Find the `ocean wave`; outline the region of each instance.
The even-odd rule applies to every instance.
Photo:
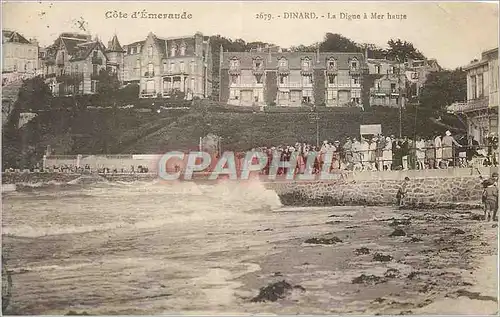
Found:
[[[35,214],[27,210],[33,206],[33,202],[18,200],[14,203],[19,204],[14,211],[6,210],[7,214],[4,222],[3,233],[14,236],[33,237],[68,234],[78,234],[96,231],[150,229],[176,224],[219,222],[232,217],[258,217],[258,213],[267,212],[281,208],[281,203],[275,192],[266,189],[260,182],[222,182],[218,184],[197,184],[192,181],[166,184],[123,184],[111,185],[107,183],[89,188],[69,191],[64,195],[59,191],[43,194],[54,199],[54,203],[40,205],[35,208],[42,208]],[[89,196],[93,199],[80,200]],[[63,198],[71,200],[56,201]]]

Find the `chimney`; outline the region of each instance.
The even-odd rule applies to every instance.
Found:
[[[220,48],[220,66],[222,66],[223,60],[223,46],[221,43]]]
[[[368,59],[368,56],[369,50],[367,45],[365,46],[364,55],[365,61],[369,60]]]
[[[316,60],[318,64],[320,61],[320,54],[319,49],[319,45],[318,43],[316,50]]]

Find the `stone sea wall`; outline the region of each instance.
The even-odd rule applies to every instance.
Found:
[[[412,171],[362,172],[355,174],[347,174],[336,180],[330,180],[271,182],[265,184],[266,188],[275,191],[284,205],[291,206],[324,206],[359,205],[391,205],[397,202],[396,195],[406,176],[410,178],[407,184],[407,193],[405,205],[408,207],[435,208],[450,206],[457,206],[461,203],[467,203],[471,206],[480,203],[482,190],[481,177],[486,178],[498,169],[489,168],[477,169],[465,169],[459,169]]]

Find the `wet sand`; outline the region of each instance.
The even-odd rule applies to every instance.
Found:
[[[497,288],[497,243],[498,229],[493,222],[474,221],[471,212],[446,210],[424,211],[401,210],[383,207],[333,207],[329,208],[281,208],[278,212],[250,213],[221,221],[203,221],[181,226],[122,231],[118,230],[28,238],[3,236],[4,251],[13,281],[11,305],[6,314],[65,314],[71,311],[93,314],[223,314],[252,313],[293,314],[494,314],[498,311]],[[275,302],[251,302],[261,288],[281,280],[300,286]],[[308,238],[333,238],[342,241],[327,245],[304,243]],[[390,236],[397,228],[399,233],[403,236]]]

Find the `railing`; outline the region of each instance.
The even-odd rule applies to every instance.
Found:
[[[400,149],[394,152],[390,149],[356,150],[346,150],[342,148],[338,151],[334,150],[330,154],[332,158],[330,170],[350,170],[367,171],[415,170],[432,169],[459,168],[478,168],[484,166],[498,166],[499,155],[498,150],[491,147],[465,146],[461,148],[449,147],[438,148],[437,153],[435,147],[410,148],[406,151],[400,152]],[[315,174],[322,170],[326,159],[326,153],[322,153],[318,151],[315,157],[314,162],[310,167]],[[281,161],[289,161],[291,155],[280,151],[281,155]],[[302,156],[303,160],[303,164],[311,164],[307,160],[308,156],[303,153],[296,152],[296,155]],[[286,173],[286,169],[280,169],[282,173]],[[297,167],[300,168],[300,161],[297,161]]]
[[[155,74],[154,71],[152,72],[146,72],[145,71],[144,76],[149,78],[154,77]]]
[[[157,96],[156,91],[142,91],[141,93],[141,97],[146,98],[153,98]]]
[[[399,89],[385,88],[373,89],[373,87],[370,91],[371,95],[385,95],[389,96],[390,95],[399,96]]]
[[[231,82],[230,87],[235,88],[261,88],[264,86],[263,83],[232,83]]]
[[[455,103],[448,107],[448,111],[453,112],[462,112],[488,109],[489,107],[489,97],[485,97],[480,99],[472,100],[467,101],[469,102],[459,102]]]

